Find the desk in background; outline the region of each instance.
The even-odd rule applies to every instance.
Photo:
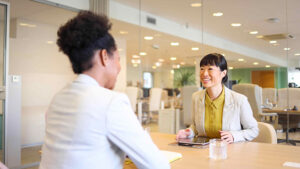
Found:
[[[241,169],[239,168],[248,169],[263,169],[286,168],[282,166],[286,162],[295,162],[300,163],[300,147],[296,147],[292,146],[260,143],[250,142],[246,142],[236,143],[228,145],[228,158],[225,160],[213,160],[209,158],[209,148],[201,149],[172,145],[169,144],[175,142],[175,135],[169,134],[155,133],[151,133],[151,136],[155,144],[162,150],[172,151],[181,153],[183,157],[180,159],[171,163],[171,169],[197,169],[201,168],[206,169],[216,169],[220,168],[229,169]],[[124,169],[132,169],[137,168],[132,164],[128,164],[124,166]]]
[[[300,113],[300,110],[295,110],[279,109],[262,109],[263,113],[276,113],[280,115],[286,115],[287,117],[287,121],[289,122],[289,114],[290,115],[298,115],[299,117]],[[286,141],[284,142],[289,143],[293,145],[296,145],[296,142],[300,142],[300,140],[293,140],[289,139],[289,132],[290,126],[289,128],[289,123],[288,123],[287,122],[286,135],[286,139],[278,139],[278,142]]]

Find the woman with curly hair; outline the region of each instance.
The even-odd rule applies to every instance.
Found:
[[[70,20],[58,30],[58,37],[57,44],[60,50],[67,55],[72,65],[72,69],[78,76],[74,81],[62,89],[53,99],[47,113],[46,122],[46,133],[43,147],[42,148],[42,157],[40,169],[92,169],[101,168],[110,169],[123,168],[125,153],[133,161],[138,168],[170,168],[168,162],[153,143],[149,135],[143,129],[132,110],[128,99],[126,95],[113,91],[117,76],[120,71],[119,55],[117,49],[114,39],[109,32],[111,25],[106,17],[101,15],[97,15],[91,12],[85,11],[79,13],[76,17]]]

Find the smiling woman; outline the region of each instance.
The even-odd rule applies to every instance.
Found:
[[[222,83],[227,82],[227,63],[223,55],[215,53],[204,56],[200,62],[200,78],[203,85],[206,89],[193,94],[193,121],[191,126],[187,129],[179,131],[176,138],[190,138],[196,136],[205,136],[211,138],[220,138],[229,143],[243,141],[252,141],[258,134],[258,128],[257,123],[253,116],[253,113],[246,97],[227,88]]]

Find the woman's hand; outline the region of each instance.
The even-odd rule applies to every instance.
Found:
[[[229,131],[220,131],[221,139],[227,142],[228,143],[233,143],[234,139],[232,135]]]
[[[176,136],[176,140],[178,140],[180,138],[187,138],[189,135],[190,137],[191,131],[190,129],[181,129],[183,130],[179,130]]]

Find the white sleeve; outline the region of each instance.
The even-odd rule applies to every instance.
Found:
[[[259,132],[258,126],[257,122],[253,116],[253,113],[250,105],[246,97],[243,97],[241,101],[240,112],[240,122],[243,128],[243,130],[237,131],[230,131],[234,138],[234,142],[245,141],[250,141],[257,137]]]
[[[128,155],[138,168],[153,169],[169,169],[170,167],[168,160],[167,160],[152,141],[152,140],[148,133],[144,131],[137,118],[133,112],[129,101],[126,95],[121,94],[114,98],[110,105],[109,109],[107,112],[107,121],[108,138],[118,147]]]

